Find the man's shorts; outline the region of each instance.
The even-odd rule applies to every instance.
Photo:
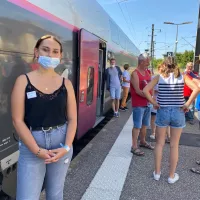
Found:
[[[169,126],[173,128],[184,128],[185,126],[185,114],[183,110],[179,107],[162,107],[157,110],[156,120],[155,122],[156,126],[161,127],[165,127]]]
[[[136,128],[141,129],[143,125],[144,126],[148,126],[150,125],[151,109],[151,108],[147,106],[145,107],[133,107],[133,120],[134,128]]]
[[[121,95],[121,87],[117,88],[115,88],[111,87],[110,89],[110,93],[111,99],[120,99]]]

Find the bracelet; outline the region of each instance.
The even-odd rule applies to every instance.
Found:
[[[60,146],[66,150],[68,153],[70,151],[70,147],[68,145],[64,145],[61,143],[60,142]]]
[[[37,151],[36,157],[38,157],[41,151],[41,148],[39,148],[38,153]]]

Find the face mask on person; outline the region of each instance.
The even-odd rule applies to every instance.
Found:
[[[46,69],[51,68],[55,69],[60,63],[60,59],[58,58],[53,58],[45,56],[39,56],[38,61],[38,62],[42,67]]]

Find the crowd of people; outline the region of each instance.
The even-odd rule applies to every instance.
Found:
[[[144,53],[138,56],[138,65],[131,75],[128,73],[129,66],[128,64],[124,65],[124,71],[123,74],[119,67],[117,67],[115,59],[111,59],[110,63],[111,65],[107,70],[107,88],[110,92],[112,101],[112,106],[114,114],[114,117],[119,117],[119,108],[122,112],[127,110],[126,104],[129,88],[130,88],[132,107],[133,124],[132,135],[132,143],[131,152],[137,156],[144,156],[145,154],[140,147],[146,148],[154,151],[155,163],[155,169],[153,173],[153,178],[158,181],[161,175],[161,162],[163,149],[165,142],[170,143],[170,169],[168,183],[172,184],[179,180],[179,176],[176,172],[176,170],[178,159],[178,150],[180,137],[183,129],[186,125],[187,120],[191,125],[195,124],[194,120],[195,102],[196,99],[196,109],[200,112],[200,95],[197,97],[200,91],[200,83],[198,74],[193,71],[193,63],[187,63],[185,71],[182,73],[176,63],[174,58],[172,57],[165,58],[162,63],[158,67],[158,75],[153,75],[148,69],[150,62],[148,54]],[[156,140],[155,147],[146,141],[146,129],[151,125],[151,132],[150,139]],[[123,94],[120,108],[119,106],[121,86],[122,84]],[[193,168],[192,171],[196,173],[200,173],[197,169]],[[138,138],[140,136],[139,146],[138,144]]]
[[[72,144],[75,136],[77,125],[77,116],[75,95],[71,82],[57,74],[54,70],[59,64],[62,58],[62,54],[63,50],[62,45],[58,39],[51,35],[47,35],[40,38],[37,42],[34,49],[34,62],[39,65],[38,69],[18,77],[13,88],[11,100],[12,114],[13,124],[20,138],[19,149],[20,152],[17,171],[17,200],[30,199],[39,199],[42,187],[44,186],[48,200],[63,199],[63,193],[65,177],[72,157],[73,149]],[[133,116],[132,143],[131,152],[137,156],[144,156],[144,152],[139,148],[141,147],[153,150],[155,147],[146,141],[146,130],[151,120],[152,133],[150,137],[156,139],[155,152],[155,169],[153,173],[154,180],[159,180],[161,175],[161,167],[162,153],[166,137],[170,143],[170,172],[168,180],[169,183],[175,183],[180,177],[175,173],[178,160],[178,146],[182,130],[185,126],[185,119],[194,125],[194,101],[200,91],[200,84],[198,75],[194,73],[192,63],[188,63],[185,72],[181,73],[173,58],[165,59],[158,69],[159,75],[152,76],[148,68],[150,60],[147,54],[141,54],[138,58],[138,66],[130,75],[129,70],[129,65],[125,63],[123,73],[117,65],[115,59],[110,59],[110,66],[106,71],[106,84],[112,100],[112,106],[114,117],[119,117],[119,110],[124,111],[128,110],[126,103],[128,94],[130,89],[132,102]],[[197,109],[200,113],[200,94],[196,102]],[[120,106],[121,92],[121,85],[123,90],[123,96]],[[194,168],[191,170],[196,173],[200,172]],[[138,147],[138,137],[140,134],[140,141]],[[200,160],[196,162],[200,165]]]

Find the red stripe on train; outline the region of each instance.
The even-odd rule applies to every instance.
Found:
[[[74,32],[78,32],[79,30],[79,28],[70,24],[67,22],[46,11],[35,5],[34,5],[26,0],[6,0],[11,3],[12,3],[29,11],[40,16],[49,20],[56,23],[69,29],[73,31]]]

